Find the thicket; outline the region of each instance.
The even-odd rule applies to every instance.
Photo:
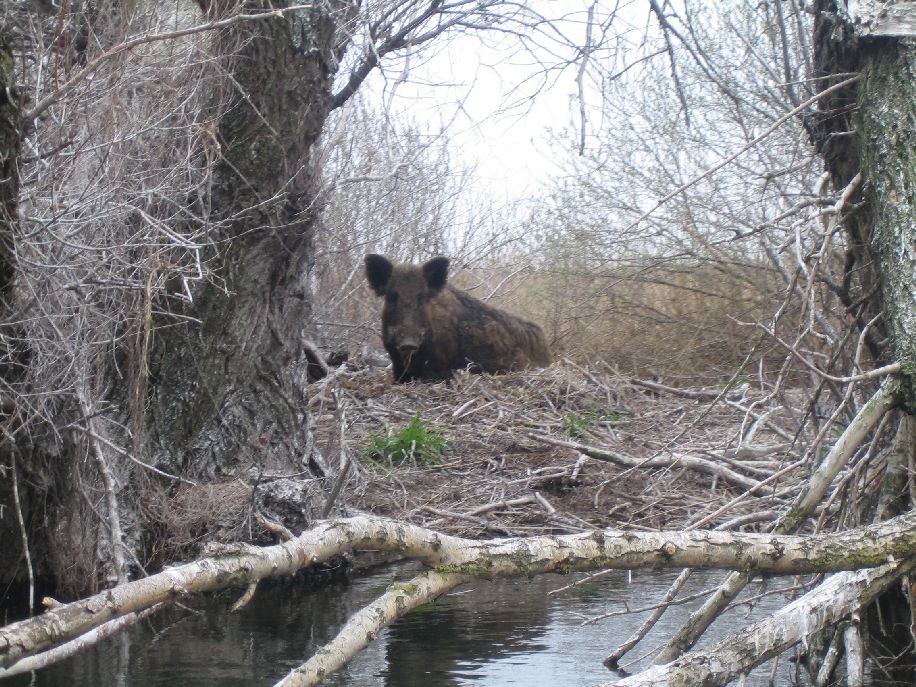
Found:
[[[774,30],[770,8],[740,4],[686,17],[702,59],[679,54],[677,84],[667,77],[668,64],[657,58],[624,74],[608,73],[609,65],[596,66],[584,95],[587,115],[582,124],[554,133],[553,152],[560,165],[545,197],[505,206],[476,186],[466,161],[448,149],[448,137],[414,122],[384,118],[362,102],[341,113],[324,144],[327,199],[316,277],[322,297],[322,342],[357,350],[377,341],[378,304],[363,284],[361,256],[376,251],[404,261],[421,261],[439,253],[453,256],[457,283],[478,296],[543,323],[556,353],[579,362],[603,360],[632,375],[698,383],[727,382],[740,368],[742,377],[780,374],[786,348],[759,333],[764,325],[842,366],[850,363],[841,332],[855,315],[843,300],[846,243],[835,219],[837,197],[830,195],[800,117],[786,117],[786,106],[814,93],[815,82],[805,82],[808,25],[803,18],[783,35]],[[725,154],[745,150],[735,163],[704,176]],[[772,65],[790,59],[784,70],[796,80],[783,86]],[[754,47],[728,40],[729,36],[762,36],[765,42]],[[779,121],[781,126],[755,144],[754,140]]]
[[[545,325],[557,355],[577,361],[602,361],[654,393],[653,383],[714,385],[716,390],[674,390],[690,398],[741,405],[742,426],[722,441],[722,456],[750,442],[779,406],[792,416],[784,458],[827,480],[804,509],[781,513],[777,531],[836,529],[889,516],[911,505],[913,425],[897,408],[872,425],[862,419],[881,377],[902,369],[892,364],[904,322],[886,326],[879,275],[894,251],[871,252],[877,170],[858,171],[855,72],[864,66],[812,50],[812,35],[829,45],[831,4],[818,0],[815,19],[798,3],[649,4],[655,23],[638,31],[616,9],[595,3],[579,22],[587,35],[575,41],[519,3],[464,0],[448,5],[406,1],[389,3],[320,3],[281,14],[247,3],[7,3],[0,8],[4,38],[2,118],[5,173],[0,260],[0,421],[4,501],[18,517],[0,519],[0,538],[18,553],[0,559],[10,593],[35,608],[35,575],[64,596],[119,583],[188,550],[181,545],[163,552],[156,527],[163,524],[194,542],[218,532],[199,506],[283,484],[303,521],[328,514],[348,479],[345,440],[335,466],[315,440],[312,416],[331,403],[313,383],[303,353],[311,336],[325,349],[378,354],[378,303],[362,282],[362,256],[371,251],[415,262],[444,252],[453,258],[455,284]],[[489,197],[444,133],[353,94],[380,59],[404,49],[421,56],[424,41],[494,26],[526,44],[572,47],[577,85],[575,123],[556,135],[557,179],[545,196],[507,206]],[[556,425],[568,434],[588,430],[590,408],[576,408]],[[252,531],[253,506],[230,512],[229,532]],[[208,489],[223,474],[248,482],[238,491]],[[860,434],[851,446],[833,442],[851,422]],[[898,398],[885,386],[879,394],[881,413]],[[408,75],[408,57],[395,64]]]

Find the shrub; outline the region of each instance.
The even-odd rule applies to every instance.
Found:
[[[442,454],[448,442],[441,432],[423,422],[417,413],[410,422],[396,433],[391,433],[390,428],[387,436],[371,436],[368,451],[372,459],[399,465],[408,460],[421,465],[439,464]]]

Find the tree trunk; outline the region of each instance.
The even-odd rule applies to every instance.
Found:
[[[841,188],[857,173],[863,178],[858,209],[844,219],[848,244],[846,286],[858,282],[858,298],[863,298],[859,320],[881,313],[880,336],[890,343],[880,347],[875,336],[869,341],[872,354],[878,360],[896,359],[902,365],[900,401],[904,413],[888,460],[890,465],[875,512],[855,515],[878,519],[912,507],[912,473],[909,477],[910,488],[894,479],[894,465],[912,465],[916,434],[916,292],[916,42],[916,15],[912,3],[849,4],[818,0],[816,10],[814,52],[818,75],[829,76],[858,71],[862,76],[858,83],[820,103],[821,116],[809,120],[809,130],[836,188]],[[890,612],[869,610],[865,619],[884,614],[882,623],[871,622],[873,633],[883,626],[897,628],[879,641],[892,653],[911,657],[901,661],[904,681],[912,680],[913,654],[909,626],[912,620],[899,588],[891,588],[875,604]],[[910,455],[894,456],[895,451]]]
[[[865,182],[864,194],[873,219],[872,245],[880,278],[885,320],[890,336],[895,357],[901,363],[908,386],[906,397],[909,413],[916,413],[916,296],[916,123],[916,45],[911,41],[884,40],[865,52],[863,70],[866,78],[860,83],[856,124],[861,152],[861,168]]]
[[[312,295],[308,280],[316,218],[314,203],[316,174],[309,153],[331,109],[331,84],[339,56],[337,26],[344,3],[315,4],[280,17],[236,25],[219,36],[219,54],[232,55],[227,66],[235,86],[232,104],[218,125],[218,139],[222,158],[213,172],[210,220],[219,224],[212,259],[215,276],[180,313],[200,321],[169,328],[158,332],[151,361],[150,450],[160,466],[183,475],[208,477],[254,466],[259,470],[297,472],[308,462],[309,426],[305,409],[309,367],[304,340],[312,327]],[[204,10],[218,15],[224,3],[205,3]],[[265,9],[266,3],[249,2],[247,10]]]
[[[103,355],[77,347],[68,352],[75,377],[39,431],[22,431],[0,456],[0,471],[8,472],[17,455],[21,510],[30,531],[17,525],[11,481],[0,474],[0,545],[0,601],[21,614],[27,550],[31,550],[39,592],[68,596],[87,593],[124,579],[129,571],[164,562],[161,523],[179,482],[150,472],[150,467],[189,481],[244,471],[300,473],[305,465],[321,472],[309,454],[310,436],[306,407],[313,298],[308,282],[317,213],[315,199],[317,171],[310,152],[332,107],[331,88],[345,38],[338,28],[349,19],[353,4],[337,0],[268,16],[264,13],[295,3],[249,1],[241,10],[232,2],[200,2],[210,21],[243,11],[253,16],[199,36],[200,41],[210,41],[227,77],[197,84],[197,89],[213,88],[213,171],[182,215],[205,220],[209,245],[202,267],[210,279],[198,288],[179,286],[166,291],[188,294],[188,301],[167,300],[147,281],[146,301]],[[12,243],[18,197],[16,170],[20,130],[10,46],[0,40],[0,163],[0,303],[15,274]],[[301,509],[305,516],[320,509],[309,491]],[[137,272],[153,281],[155,269],[137,258]],[[109,39],[118,44],[128,32],[111,29]],[[67,331],[61,335],[60,347],[73,346]]]
[[[861,72],[862,80],[819,101],[819,111],[806,122],[815,147],[822,156],[835,188],[843,189],[856,174],[862,173],[864,184],[851,200],[860,205],[844,218],[848,244],[846,290],[848,308],[861,301],[855,313],[861,323],[869,320],[884,309],[878,331],[890,334],[891,348],[882,347],[874,335],[868,341],[875,360],[893,358],[902,363],[909,388],[907,403],[912,413],[916,408],[912,382],[916,367],[916,147],[914,121],[916,114],[916,49],[911,38],[913,30],[897,25],[881,30],[881,22],[859,21],[856,25],[846,13],[845,4],[829,0],[817,0],[814,35],[815,69],[823,88],[853,72]],[[873,297],[868,295],[880,284],[880,291]],[[910,39],[899,40],[909,30]],[[869,5],[864,3],[860,11],[865,12]],[[879,27],[869,31],[868,24]]]

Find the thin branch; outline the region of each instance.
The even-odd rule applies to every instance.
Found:
[[[311,2],[254,14],[239,14],[228,18],[174,31],[155,34],[143,35],[129,39],[92,59],[87,65],[50,94],[41,100],[22,116],[25,121],[33,121],[88,77],[102,65],[117,56],[144,44],[172,40],[182,37],[215,30],[249,21],[281,17],[286,13],[314,7]]]
[[[773,133],[786,122],[823,98],[862,79],[862,75],[856,75],[825,89],[778,119],[775,123],[762,133],[732,155],[709,168],[667,194],[652,207],[623,229],[622,233],[626,234],[635,228],[670,200],[732,162],[744,153],[753,148]]]
[[[856,375],[842,377],[831,375],[821,370],[800,353],[790,344],[784,341],[771,329],[760,323],[754,323],[755,326],[762,330],[807,368],[822,378],[839,383],[852,383],[872,380],[898,374],[902,371],[902,364],[898,362],[893,363]]]

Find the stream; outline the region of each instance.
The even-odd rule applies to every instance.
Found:
[[[584,576],[541,575],[530,580],[482,581],[460,589],[422,608],[387,629],[343,671],[325,681],[326,685],[404,687],[592,685],[616,677],[601,664],[604,657],[642,623],[648,612],[613,617],[583,626],[583,619],[611,611],[651,605],[661,598],[678,571],[647,571],[614,571],[552,597],[547,593]],[[226,592],[185,601],[192,611],[173,607],[71,659],[32,675],[4,680],[3,687],[36,686],[50,687],[79,686],[179,687],[271,685],[302,662],[335,633],[349,615],[385,590],[391,582],[409,579],[417,569],[407,565],[319,587],[285,583],[264,584],[247,607],[234,615],[227,610],[242,591]],[[717,623],[710,639],[735,631],[781,606],[779,595],[762,598],[749,621],[746,606],[732,610]],[[635,660],[672,633],[700,600],[669,609],[658,626],[625,660]],[[695,572],[681,596],[714,586],[725,572]],[[775,685],[792,685],[795,665],[781,659]],[[770,665],[755,671],[744,685],[757,687],[770,684]],[[762,591],[755,583],[745,593],[755,595]],[[648,656],[630,668],[649,663]]]

